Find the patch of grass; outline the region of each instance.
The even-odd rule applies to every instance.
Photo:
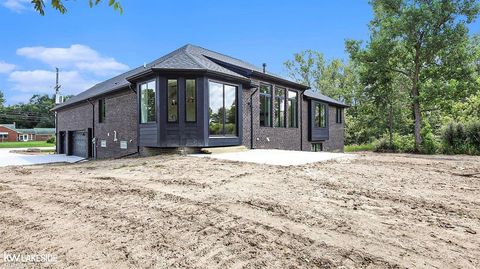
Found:
[[[357,145],[353,144],[355,145],[346,145],[344,149],[345,152],[349,152],[364,151],[373,151],[374,149],[374,145],[372,144],[367,144]]]
[[[42,147],[51,147],[55,146],[54,144],[50,144],[45,141],[30,141],[26,142],[0,142],[0,148],[23,148]]]

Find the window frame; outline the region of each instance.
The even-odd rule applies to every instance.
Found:
[[[275,102],[274,106],[274,110],[276,110],[277,106],[277,101],[280,101],[280,100],[283,101],[283,126],[281,126],[277,123],[280,123],[280,117],[278,116],[276,112],[274,116],[275,121],[274,126],[276,128],[286,128],[286,109],[287,105],[286,104],[286,97],[287,89],[283,87],[277,86],[275,86],[274,91],[274,98]],[[277,89],[279,90],[283,90],[283,96],[277,96]],[[282,107],[279,102],[279,111],[281,107]]]
[[[105,98],[102,98],[98,99],[98,122],[101,123],[105,123],[106,117],[106,100]]]
[[[166,119],[167,123],[178,123],[179,121],[179,79],[177,78],[167,78],[166,81],[166,94],[167,108]],[[170,114],[169,105],[170,99],[169,92],[170,88],[169,87],[169,82],[171,81],[176,81],[176,118],[174,121],[170,120]]]
[[[343,109],[339,107],[337,107],[336,110],[336,123],[339,124],[343,124]]]
[[[196,123],[197,121],[197,116],[198,98],[198,94],[197,79],[195,78],[185,78],[184,82],[185,88],[185,104],[184,108],[185,116],[185,122],[188,123]],[[194,119],[193,121],[189,121],[187,118],[188,113],[187,112],[187,81],[190,80],[194,81],[195,85],[194,90],[194,103],[195,101],[194,110]]]
[[[268,116],[269,120],[269,124],[267,125],[262,125],[261,122],[261,114],[259,115],[260,117],[260,123],[259,121],[260,127],[265,127],[269,128],[273,127],[273,87],[274,89],[273,85],[264,83],[262,83],[260,84],[259,93],[259,104],[260,106],[259,113],[261,113],[261,99],[262,97],[269,98],[270,100],[269,112]],[[267,87],[269,91],[269,93],[262,93],[261,88],[262,86]]]
[[[138,105],[139,105],[138,113],[139,119],[139,124],[154,124],[158,122],[157,108],[158,104],[157,96],[158,88],[158,82],[156,78],[148,80],[138,83],[138,85],[139,101]],[[155,111],[154,110],[155,120],[153,121],[148,121],[148,117],[146,122],[142,122],[142,85],[148,84],[150,83],[153,82],[155,86],[155,93],[154,97],[155,105],[154,107]]]
[[[211,82],[223,85],[222,89],[223,103],[223,107],[225,112],[225,85],[235,87],[235,108],[236,106],[235,115],[235,135],[225,134],[225,128],[226,114],[228,113],[223,112],[222,123],[222,134],[212,135],[210,133],[210,113],[207,113],[208,117],[208,126],[207,124],[208,132],[208,138],[238,138],[240,130],[238,129],[239,123],[239,115],[238,111],[239,107],[239,85],[218,80],[212,79],[208,79],[207,82],[208,105],[207,107],[209,111],[210,107],[210,84]]]
[[[328,114],[328,108],[327,104],[317,102],[315,103],[314,112],[314,127],[317,128],[327,128],[328,126],[328,117],[327,112]],[[320,107],[323,107],[324,109],[323,114],[324,122],[323,120],[324,124],[322,127],[321,121],[322,117],[320,117],[321,111]],[[317,108],[318,110],[318,121],[317,118]]]
[[[323,143],[319,142],[320,143],[312,143],[311,146],[311,151],[314,152],[322,152],[324,151],[323,147]],[[319,147],[319,151],[318,149]]]
[[[296,91],[291,89],[287,89],[287,95],[286,93],[287,99],[287,113],[289,117],[288,118],[288,128],[297,128],[299,127],[298,120],[298,99],[299,93]],[[291,109],[290,101],[291,101],[294,100],[295,106],[295,112],[294,110],[295,119],[294,126],[291,126],[292,121],[290,113],[290,107]],[[293,98],[289,97],[289,94],[290,92],[295,94],[295,97]]]

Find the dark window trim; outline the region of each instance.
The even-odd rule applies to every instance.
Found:
[[[143,81],[137,83],[137,92],[139,96],[138,101],[139,99],[138,106],[138,123],[142,125],[155,124],[158,122],[158,115],[156,114],[160,113],[157,110],[158,102],[157,104],[158,87],[158,83],[159,85],[157,78],[147,80]],[[141,87],[142,85],[150,83],[150,82],[154,82],[155,84],[155,121],[148,121],[144,123],[141,122],[141,116],[142,118],[141,111]]]
[[[276,107],[276,101],[279,99],[284,101],[283,103],[284,109],[283,114],[283,126],[277,126],[278,121],[279,123],[280,118],[275,113],[276,119],[275,117],[275,122],[274,127],[277,128],[286,128],[287,124],[286,120],[287,108],[287,100],[286,96],[287,92],[287,88],[281,86],[275,85],[274,91],[275,109]],[[283,96],[277,96],[276,90],[278,89],[282,89],[284,92]]]
[[[210,135],[210,132],[208,132],[208,137],[211,138],[238,138],[239,136],[239,123],[238,121],[239,117],[238,113],[239,105],[239,91],[240,85],[238,84],[230,83],[215,79],[207,79],[208,101],[208,109],[210,106],[210,87],[209,83],[211,82],[218,83],[223,85],[223,94],[222,92],[223,100],[223,107],[225,107],[225,85],[227,85],[232,86],[236,88],[235,100],[236,110],[235,117],[236,135],[225,135],[225,127],[226,113],[224,113],[223,118],[222,128],[224,134],[220,135]],[[208,112],[208,123],[210,123],[210,116]],[[209,129],[209,125],[207,128]]]
[[[318,142],[316,143],[312,143],[311,146],[311,151],[314,152],[322,152],[324,151],[323,147],[323,143],[322,142]],[[320,150],[317,150],[317,146],[319,146]]]
[[[298,98],[299,96],[299,92],[293,89],[287,89],[287,94],[286,92],[287,100],[287,114],[289,115],[288,124],[288,128],[299,128],[298,119],[298,110],[299,102]],[[294,112],[296,116],[295,121],[295,125],[294,127],[290,126],[291,121],[290,116],[289,112],[288,114],[289,105],[289,101],[291,100],[295,100],[296,105],[295,106],[295,112]],[[293,92],[297,95],[296,96],[295,98],[289,98],[288,95],[289,92]]]
[[[343,122],[343,109],[338,107],[336,109],[336,123],[338,124],[342,124]]]
[[[318,102],[313,103],[315,104],[313,113],[314,113],[314,128],[328,128],[328,115],[327,117],[328,111],[328,105],[324,103]],[[317,107],[319,109],[319,113],[321,112],[319,107],[324,107],[324,111],[323,115],[325,126],[321,126],[320,121],[321,117],[319,117],[318,122],[315,118],[316,118]]]
[[[196,123],[197,121],[198,115],[197,117],[198,99],[198,87],[197,78],[184,78],[185,92],[185,103],[184,107],[185,117],[185,122],[188,123]],[[191,80],[195,81],[195,87],[194,91],[195,97],[195,120],[193,121],[188,121],[187,118],[187,80]]]
[[[106,98],[100,98],[98,101],[98,107],[99,105],[98,114],[98,122],[103,124],[104,122],[105,124],[106,116]]]
[[[270,93],[262,93],[260,89],[260,98],[263,96],[269,97],[270,99],[270,105],[269,112],[270,124],[268,125],[261,125],[260,123],[260,127],[268,128],[272,128],[273,126],[273,100],[274,102],[273,93],[274,85],[265,83],[260,83],[260,88],[261,86],[265,86],[269,87],[269,89]],[[259,98],[259,104],[261,104],[261,100]]]
[[[179,78],[168,78],[167,76],[166,81],[166,94],[167,108],[166,115],[167,123],[178,123],[179,121]],[[176,119],[175,121],[171,121],[169,118],[169,89],[168,82],[172,80],[176,81],[176,110],[177,112]]]

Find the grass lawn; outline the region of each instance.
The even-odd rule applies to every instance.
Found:
[[[53,147],[56,145],[48,143],[45,141],[29,141],[27,142],[0,142],[0,148],[22,148],[41,147]]]
[[[374,149],[374,145],[372,144],[364,144],[360,145],[346,145],[344,149],[345,152],[349,152],[364,151],[373,151]]]

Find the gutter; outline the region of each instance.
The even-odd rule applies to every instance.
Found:
[[[301,103],[300,106],[300,151],[303,151],[303,109],[304,101],[303,99],[304,95],[304,91],[303,90],[300,94],[301,97],[299,98]],[[308,102],[307,103],[308,105]]]

